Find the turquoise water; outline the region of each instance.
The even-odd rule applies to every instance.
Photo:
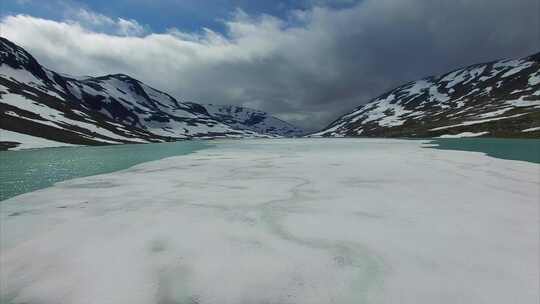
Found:
[[[506,139],[484,138],[464,138],[460,139],[433,139],[431,143],[439,145],[432,148],[447,150],[472,151],[479,152],[483,152],[490,156],[503,159],[526,161],[534,163],[540,163],[540,139]]]
[[[140,163],[177,155],[184,155],[210,146],[204,142],[185,141],[172,143],[123,145],[91,147],[67,147],[14,151],[0,151],[0,201],[24,193],[50,186],[57,182],[69,179],[111,172],[121,170]]]

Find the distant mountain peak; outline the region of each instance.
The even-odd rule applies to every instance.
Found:
[[[206,104],[204,106],[209,114],[211,116],[215,119],[232,126],[241,130],[247,129],[259,133],[291,137],[296,136],[300,136],[304,134],[303,130],[291,124],[269,114],[263,111],[246,107],[231,105],[222,105]]]

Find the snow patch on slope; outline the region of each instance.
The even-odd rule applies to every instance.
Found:
[[[457,134],[452,134],[454,135],[448,134],[439,136],[438,138],[458,138],[477,137],[482,136],[490,133],[486,131],[482,132],[476,132],[478,133],[470,132],[464,132]]]
[[[9,150],[18,150],[40,148],[56,147],[69,146],[76,146],[71,144],[55,141],[53,141],[42,138],[20,133],[10,131],[6,130],[0,129],[0,142],[15,142],[20,144],[16,147]]]
[[[447,126],[439,127],[431,129],[429,130],[432,131],[436,131],[451,128],[479,124],[487,122],[496,121],[506,119],[514,118],[525,115],[527,114],[517,114],[515,115],[507,116],[503,117],[499,117],[487,119],[468,121],[458,124]]]

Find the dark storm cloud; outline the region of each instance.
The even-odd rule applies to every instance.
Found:
[[[250,16],[240,11],[226,24],[226,36],[206,29],[201,36],[172,29],[165,33],[139,32],[135,35],[128,35],[125,29],[138,30],[140,26],[133,20],[113,19],[90,12],[76,14],[67,22],[58,22],[25,16],[7,16],[2,21],[2,35],[24,46],[46,65],[59,71],[78,74],[127,73],[182,99],[204,103],[233,104],[255,107],[274,113],[280,117],[310,129],[321,128],[339,115],[404,82],[439,73],[470,64],[508,57],[520,57],[540,50],[539,0],[457,0],[453,1],[431,0],[366,0],[345,8],[314,7],[307,10],[291,11],[288,18],[282,19],[269,16]],[[109,31],[95,32],[97,27],[107,27]],[[89,27],[88,22],[102,23]]]

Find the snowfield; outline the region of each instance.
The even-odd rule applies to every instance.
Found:
[[[123,171],[62,182],[53,187],[19,196],[1,203],[0,303],[145,303],[310,303],[475,303],[539,303],[539,223],[540,165],[531,163],[496,159],[480,153],[426,149],[421,141],[369,139],[284,139],[274,140],[216,141],[216,147],[191,154],[142,164]]]

